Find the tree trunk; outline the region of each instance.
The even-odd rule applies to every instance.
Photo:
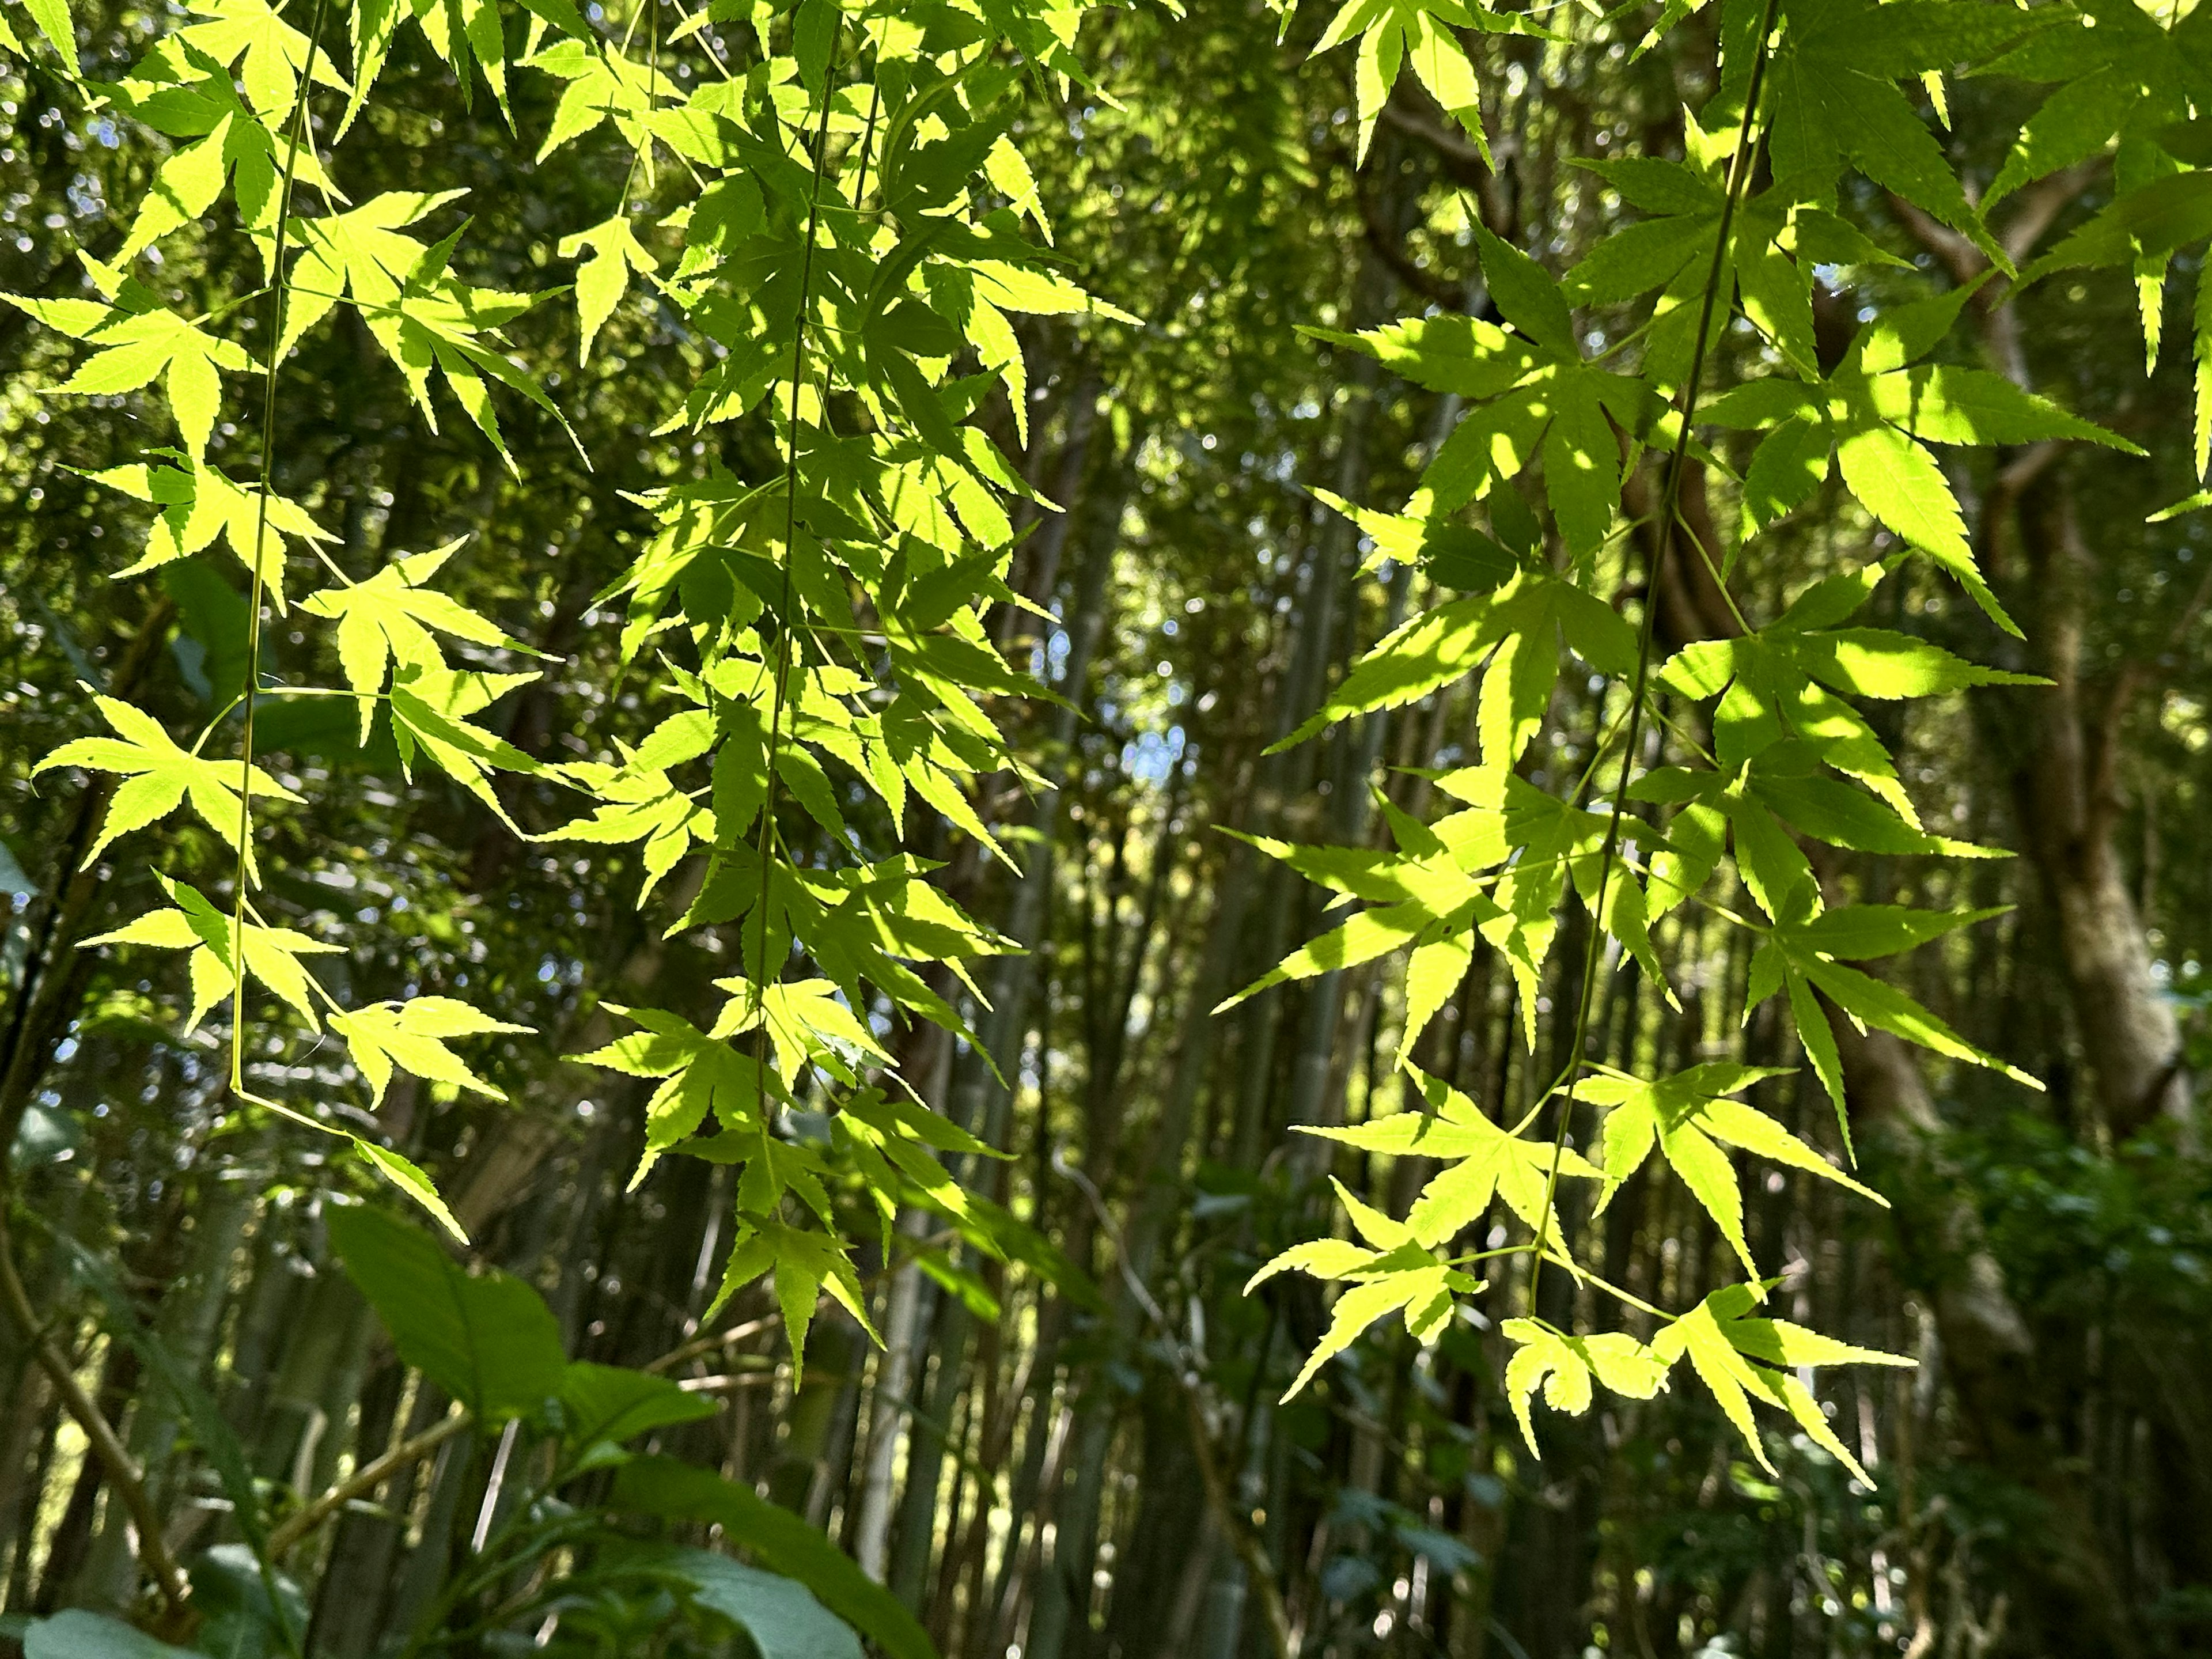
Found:
[[[2021,507],[2021,541],[2041,604],[2032,636],[2052,687],[2008,696],[1999,707],[2030,716],[2035,744],[2016,773],[2015,788],[2027,846],[2053,906],[2077,1030],[2105,1126],[2115,1142],[2124,1140],[2161,1115],[2182,1118],[2191,1101],[2177,1021],[2152,972],[2153,957],[2118,845],[2121,730],[2136,677],[2126,667],[2103,686],[2090,684],[2084,666],[2087,606],[2096,574],[2063,470],[2054,467],[2027,490]]]
[[[2033,1490],[2048,1508],[2041,1555],[2049,1571],[2031,1575],[2018,1592],[2049,1652],[2126,1655],[2139,1650],[2133,1628],[2102,1553],[2087,1493],[2065,1456],[2061,1425],[2045,1403],[2034,1340],[1983,1237],[1980,1219],[1942,1149],[1943,1127],[1911,1049],[1883,1031],[1858,1034],[1849,1019],[1832,1020],[1854,1121],[1882,1190],[1893,1196],[1898,1264],[1925,1264],[1931,1271],[1922,1287],[1931,1298],[1942,1346],[1944,1375],[1959,1396],[1958,1423],[1981,1462]]]

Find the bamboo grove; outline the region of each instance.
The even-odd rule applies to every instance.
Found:
[[[1453,0],[1092,10],[1030,0],[646,3],[248,0],[107,10],[0,8],[15,204],[6,276],[11,647],[1,1113],[7,1637],[27,1653],[951,1655],[2185,1651],[2204,1632],[2212,1567],[2184,1536],[2212,1419],[2191,1376],[2203,1226],[2186,1024],[2198,1004],[2199,512],[2212,444],[2210,22],[2179,5],[1760,0],[1483,9]],[[2178,870],[2155,866],[2158,797],[2179,807]]]

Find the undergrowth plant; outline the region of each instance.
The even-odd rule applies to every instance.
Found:
[[[192,1024],[228,1006],[232,1097],[243,1107],[343,1138],[459,1237],[447,1204],[413,1163],[328,1103],[263,1080],[251,1058],[274,1037],[347,1049],[369,1110],[406,1074],[496,1097],[462,1046],[522,1029],[443,994],[349,1006],[317,977],[313,957],[336,946],[280,924],[258,902],[266,813],[315,808],[263,763],[257,723],[271,703],[341,700],[360,740],[442,775],[507,820],[502,778],[574,793],[573,819],[543,840],[637,848],[651,896],[728,970],[704,1027],[651,1007],[584,1063],[653,1080],[639,1181],[659,1158],[690,1156],[732,1167],[735,1219],[715,1304],[766,1277],[801,1364],[809,1320],[824,1295],[872,1327],[838,1193],[858,1192],[890,1253],[902,1206],[939,1215],[974,1250],[1063,1272],[1053,1246],[958,1177],[1000,1150],[928,1109],[891,1066],[890,1036],[912,1020],[975,1044],[971,965],[1009,943],[933,884],[914,826],[925,815],[1012,864],[980,804],[992,779],[1041,781],[1006,731],[1006,710],[1044,688],[1006,661],[992,624],[1021,533],[1054,508],[988,433],[1003,409],[1016,432],[1031,417],[1018,317],[1138,320],[1092,296],[1055,263],[1048,204],[1008,130],[1030,94],[1090,88],[1079,46],[1085,7],[1056,0],[715,0],[591,9],[568,0],[204,0],[112,80],[88,76],[62,0],[0,13],[0,48],[47,55],[160,159],[112,258],[81,255],[92,297],[9,300],[81,344],[65,396],[131,393],[159,384],[172,428],[141,459],[100,476],[156,512],[130,580],[221,544],[245,568],[244,690],[197,733],[112,696],[93,700],[107,730],[52,752],[40,772],[73,769],[119,779],[86,863],[189,811],[231,849],[220,867],[157,872],[167,903],[94,942],[189,953]],[[1407,69],[1480,149],[1485,35],[1534,36],[1547,54],[1698,31],[1717,44],[1680,156],[1608,154],[1581,164],[1643,218],[1561,275],[1476,227],[1486,301],[1358,333],[1315,329],[1463,410],[1398,511],[1332,498],[1371,545],[1369,568],[1413,566],[1422,599],[1288,742],[1479,677],[1479,759],[1432,778],[1455,805],[1423,823],[1384,799],[1388,848],[1261,844],[1357,908],[1252,989],[1407,952],[1398,1059],[1423,1107],[1311,1132],[1370,1152],[1442,1164],[1403,1217],[1340,1190],[1355,1237],[1304,1242],[1255,1279],[1294,1268],[1342,1285],[1326,1334],[1291,1390],[1390,1313],[1432,1338],[1501,1262],[1514,1264],[1526,1303],[1506,1387],[1534,1446],[1532,1399],[1586,1409],[1594,1385],[1648,1398],[1685,1360],[1765,1462],[1752,1403],[1784,1412],[1863,1478],[1808,1380],[1813,1367],[1899,1362],[1771,1316],[1743,1223],[1736,1153],[1838,1182],[1881,1201],[1822,1152],[1739,1097],[1774,1069],[1717,1060],[1671,1077],[1599,1066],[1590,1036],[1608,975],[1635,972],[1667,995],[1686,906],[1754,935],[1750,1006],[1779,996],[1851,1143],[1833,1019],[1999,1068],[1890,983],[1856,964],[1885,959],[1983,918],[1851,901],[1827,851],[1984,856],[1929,830],[1856,700],[1936,697],[2025,677],[1968,661],[1855,614],[1909,560],[1929,562],[2015,633],[1969,547],[1944,452],[2039,442],[2122,443],[1989,369],[1942,354],[1967,308],[2049,271],[2118,265],[2140,284],[2148,350],[2175,253],[2212,234],[2212,152],[2193,121],[2212,76],[2206,21],[2116,0],[1672,0],[1596,18],[1453,0],[1351,0],[1316,51],[1349,47],[1363,153]],[[440,585],[464,544],[407,550],[377,570],[348,569],[318,501],[276,490],[289,353],[349,313],[402,381],[422,418],[471,423],[513,465],[501,422],[562,419],[503,331],[560,291],[518,293],[471,282],[466,220],[440,188],[348,195],[345,143],[403,39],[415,40],[514,123],[511,81],[557,84],[545,129],[515,135],[541,166],[592,145],[628,159],[598,222],[565,228],[580,357],[620,307],[645,303],[684,339],[692,380],[669,388],[654,438],[681,479],[641,498],[653,528],[601,597],[620,611],[627,684],[658,715],[644,740],[592,759],[551,761],[496,736],[487,714],[525,681],[532,643],[513,637]],[[1566,1066],[1517,1121],[1414,1065],[1418,1039],[1482,949],[1499,953],[1533,1053],[1546,963],[1577,907],[1587,916]],[[1712,1215],[1742,1281],[1670,1310],[1599,1281],[1578,1261],[1557,1200],[1588,1182],[1598,1207],[1656,1153]],[[1741,544],[1802,507],[1834,477],[1863,516],[1867,555],[1755,622],[1731,594]],[[1941,137],[1958,76],[2002,74],[2059,82],[1980,202],[1963,190]],[[2117,143],[2118,192],[2053,252],[2023,266],[1987,216],[1999,199]],[[195,315],[163,296],[158,262],[214,218],[249,240],[260,283]],[[1548,789],[1529,775],[1532,744],[1565,672],[1603,682],[1600,739],[1580,777]],[[1983,278],[1942,292],[1883,253],[1867,223],[1910,210],[1954,232],[1986,265]],[[279,683],[261,670],[264,628],[322,629],[337,674],[330,684]],[[1723,636],[1665,641],[1661,596],[1699,567],[1730,613]],[[1569,1328],[1540,1311],[1546,1268],[1620,1304],[1632,1328]],[[503,1420],[563,1440],[554,1352]],[[1814,297],[1864,275],[1856,335],[1824,349]],[[2212,441],[2212,304],[2199,303],[2197,465]],[[1729,507],[1727,534],[1701,535],[1684,515],[1694,469]],[[258,464],[244,477],[210,458],[220,422],[252,431]],[[256,1030],[253,988],[290,1024]]]

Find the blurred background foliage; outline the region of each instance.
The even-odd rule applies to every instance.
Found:
[[[2212,555],[2202,520],[2145,522],[2190,489],[2185,351],[2146,376],[2134,294],[2122,277],[2048,281],[1947,348],[2015,357],[2028,382],[2150,448],[2154,459],[2039,446],[1963,463],[1955,482],[1992,580],[2029,643],[2008,641],[1925,575],[1893,582],[1881,623],[2059,681],[2054,690],[1986,689],[1917,707],[1883,734],[1930,824],[2022,855],[2001,864],[1889,861],[1836,872],[1873,898],[2013,908],[1913,960],[1913,993],[1975,1042],[2045,1079],[2036,1097],[1878,1038],[1846,1044],[1863,1156],[1892,1212],[1778,1174],[1746,1194],[1761,1254],[1789,1263],[1784,1312],[1864,1345],[1917,1357],[1843,1384],[1837,1426],[1881,1486],[1856,1483],[1808,1443],[1757,1469],[1708,1401],[1686,1390],[1547,1427],[1532,1460],[1499,1389],[1498,1305],[1422,1351],[1382,1324],[1287,1406],[1274,1404],[1325,1314],[1310,1285],[1246,1278],[1323,1224],[1282,1147],[1297,1088],[1321,1089],[1340,1121],[1389,1108],[1399,1010],[1366,970],[1210,1011],[1318,927],[1317,896],[1222,830],[1311,840],[1365,835],[1365,781],[1377,764],[1449,765],[1474,728],[1464,687],[1270,762],[1260,754],[1387,628],[1403,588],[1358,575],[1353,536],[1298,484],[1399,499],[1439,431],[1437,398],[1296,332],[1478,302],[1477,221],[1560,270],[1623,222],[1619,200],[1565,161],[1612,146],[1678,155],[1712,37],[1694,16],[1658,52],[1629,61],[1649,18],[1550,17],[1576,48],[1495,36],[1480,44],[1494,167],[1407,80],[1356,164],[1348,57],[1306,62],[1320,15],[1199,0],[1097,15],[1085,46],[1111,99],[1037,97],[1018,131],[1069,270],[1143,325],[1056,318],[1027,324],[1030,441],[999,435],[1049,497],[1066,505],[1025,544],[1017,582],[1051,621],[1009,613],[1003,636],[1073,706],[1012,715],[1053,789],[993,780],[980,810],[1010,827],[1028,876],[926,823],[920,836],[973,913],[1030,951],[992,969],[993,1043],[1012,1088],[941,1036],[912,1038],[900,1059],[930,1099],[1014,1155],[976,1178],[1073,1267],[1042,1273],[912,1233],[917,1262],[869,1281],[891,1347],[875,1351],[833,1306],[811,1334],[802,1384],[764,1290],[702,1327],[727,1208],[721,1170],[670,1163],[634,1192],[644,1096],[558,1058],[606,1041],[602,1000],[704,1010],[720,968],[665,927],[684,876],[641,907],[635,849],[520,838],[458,788],[399,775],[340,700],[273,706],[262,746],[312,805],[270,811],[268,908],[313,935],[347,1001],[447,992],[532,1030],[474,1045],[498,1103],[402,1079],[362,1126],[435,1173],[486,1259],[542,1291],[568,1355],[612,1365],[663,1362],[713,1413],[659,1431],[661,1448],[768,1496],[836,1539],[919,1618],[938,1646],[972,1659],[1237,1658],[1278,1650],[1262,1602],[1275,1598],[1303,1655],[2147,1655],[2212,1646],[2212,1168],[2193,1079],[2212,1067]],[[62,869],[85,792],[29,769],[91,726],[86,686],[196,730],[235,694],[239,571],[204,556],[117,581],[144,514],[87,475],[138,458],[154,426],[135,395],[57,400],[62,347],[17,313],[0,314],[0,994],[27,1279],[50,1327],[145,1467],[183,1553],[228,1540],[228,1499],[57,1238],[112,1254],[121,1284],[165,1349],[209,1389],[279,1514],[442,1418],[343,1272],[327,1225],[332,1191],[363,1178],[323,1146],[227,1109],[222,1022],[179,1036],[189,994],[147,954],[70,949],[160,902],[129,863]],[[546,758],[588,758],[666,712],[643,705],[592,596],[622,572],[647,521],[631,500],[684,459],[656,435],[694,344],[678,318],[635,291],[578,368],[572,310],[544,306],[512,331],[594,461],[548,419],[507,414],[511,473],[470,432],[431,432],[352,324],[312,337],[287,376],[276,484],[340,530],[334,556],[358,570],[468,536],[451,591],[559,660],[493,717],[514,744]],[[347,150],[355,194],[466,186],[472,281],[526,292],[570,281],[556,245],[607,217],[624,188],[614,144],[572,146],[544,167],[417,42],[401,47]],[[78,292],[74,249],[118,246],[149,159],[36,54],[0,66],[0,290]],[[121,1508],[12,1331],[0,1331],[0,1575],[12,1613],[112,1605],[129,1589]],[[488,1448],[422,1457],[295,1559],[318,1654],[367,1655],[406,1629],[484,1504]],[[1680,1188],[1647,1173],[1591,1229],[1601,1272],[1689,1297],[1729,1272],[1730,1253]],[[1613,1051],[1674,1062],[1723,1051],[1745,960],[1684,921],[1685,1007],[1625,994],[1605,1007]],[[1509,986],[1479,962],[1430,1036],[1426,1063],[1500,1103],[1528,1099],[1556,1067],[1512,1038]],[[1884,536],[1832,485],[1747,554],[1740,588],[1759,612]],[[1954,162],[1986,184],[2035,95],[2002,76],[1950,88]],[[158,276],[198,302],[250,289],[258,264],[217,222]],[[1852,205],[1919,279],[1953,280],[1960,251],[1917,212],[1870,195]],[[88,75],[112,71],[171,23],[133,0],[77,7]],[[310,1042],[257,1048],[252,1066],[293,1088],[360,1095],[341,1050]],[[2110,198],[2110,171],[2093,161],[2013,206],[2060,233]],[[1570,774],[1587,760],[1596,711],[1563,683],[1532,765]],[[1334,1172],[1400,1212],[1419,1161],[1340,1157]],[[524,830],[543,836],[571,815],[550,784],[507,779],[501,799]],[[180,822],[160,861],[187,878],[222,862],[220,843]],[[1762,1085],[1765,1107],[1824,1146],[1817,1091]],[[50,1041],[13,993],[34,954],[55,967]],[[609,1601],[604,1651],[683,1651]],[[1711,598],[1684,584],[1662,611],[1674,641],[1709,632]],[[270,641],[278,674],[328,681],[304,631]],[[520,131],[542,130],[553,89],[519,78]],[[1866,295],[1823,289],[1822,325],[1846,331]],[[244,465],[258,434],[219,427],[210,453]],[[2188,259],[2163,302],[2186,334]]]

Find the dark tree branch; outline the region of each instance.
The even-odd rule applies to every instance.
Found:
[[[1454,127],[1452,118],[1413,76],[1401,76],[1382,112],[1384,121],[1430,149],[1453,180],[1474,193],[1486,226],[1500,237],[1513,240],[1518,228],[1501,167],[1510,164],[1519,149],[1514,137],[1503,136],[1492,144],[1490,156]]]
[[[1942,263],[1956,284],[1963,286],[1980,276],[1990,264],[1985,254],[1964,234],[1945,225],[1913,203],[1892,191],[1887,197],[1891,211],[1909,233]]]
[[[1487,175],[1492,172],[1491,163],[1474,143],[1450,130],[1423,110],[1407,107],[1408,99],[1395,95],[1383,107],[1382,118],[1432,149],[1455,173],[1469,174],[1460,181],[1473,184],[1476,174]],[[1399,84],[1401,91],[1410,83],[1401,80]]]
[[[15,1266],[4,1201],[0,1203],[0,1297],[37,1363],[47,1376],[64,1407],[85,1434],[92,1455],[102,1467],[112,1491],[128,1511],[141,1555],[154,1578],[164,1607],[164,1624],[169,1634],[189,1634],[191,1585],[169,1549],[161,1519],[137,1468],[111,1424],[82,1385],[69,1360],[58,1352],[40,1322]]]
[[[1462,309],[1466,297],[1462,287],[1415,263],[1406,252],[1401,234],[1383,221],[1381,210],[1362,182],[1356,193],[1362,222],[1369,245],[1405,285],[1437,305],[1454,309]]]
[[[105,883],[100,867],[85,867],[85,857],[118,785],[116,776],[102,774],[88,786],[58,849],[52,876],[28,924],[33,940],[0,1036],[0,1184],[6,1181],[9,1151],[47,1060],[75,1012],[82,963],[75,960],[76,940],[83,930],[85,916]],[[106,682],[106,694],[128,702],[150,670],[176,614],[174,602],[164,594],[150,607]]]
[[[2024,188],[2015,197],[2014,212],[1998,235],[1999,243],[2015,264],[2025,262],[2059,214],[2077,199],[2094,184],[2107,165],[2102,159],[2092,159],[2053,173]]]

